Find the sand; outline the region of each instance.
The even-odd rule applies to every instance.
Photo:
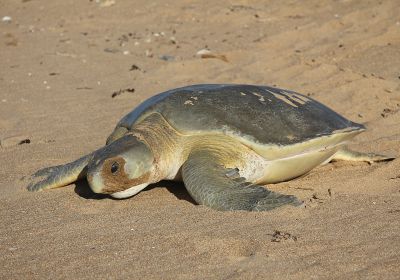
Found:
[[[0,279],[398,279],[400,271],[400,159],[377,164],[339,162],[320,167],[303,177],[291,181],[269,186],[272,190],[294,194],[306,202],[306,208],[283,208],[268,212],[219,212],[194,204],[181,183],[162,182],[130,199],[115,200],[89,192],[86,180],[64,188],[32,194],[25,189],[30,174],[43,167],[65,163],[101,147],[119,119],[148,97],[168,89],[196,83],[241,83],[273,85],[301,92],[324,103],[351,120],[365,124],[369,129],[349,144],[353,149],[399,156],[400,124],[400,7],[397,0],[379,1],[224,1],[49,1],[1,1],[0,16],[11,16],[0,22],[0,167]],[[201,58],[195,53],[207,47],[218,58]]]

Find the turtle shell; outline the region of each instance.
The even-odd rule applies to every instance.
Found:
[[[201,84],[174,89],[156,95],[143,102],[138,107],[121,119],[116,129],[124,127],[130,130],[139,122],[151,113],[158,112],[178,131],[185,134],[199,134],[207,132],[221,133],[236,136],[259,145],[270,145],[285,146],[303,142],[322,137],[328,137],[338,133],[346,133],[357,134],[365,129],[363,125],[352,122],[320,103],[311,98],[295,92],[267,86],[245,85]]]

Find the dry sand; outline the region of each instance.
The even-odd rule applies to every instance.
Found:
[[[366,125],[368,130],[353,141],[350,147],[364,151],[372,151],[399,156],[400,124],[400,6],[398,0],[366,1],[228,1],[121,1],[82,1],[21,0],[0,2],[0,16],[11,16],[11,22],[0,22],[0,137],[3,146],[0,150],[0,279],[275,279],[400,279],[400,160],[376,164],[337,162],[318,168],[302,178],[270,186],[274,190],[295,195],[306,201],[306,209],[289,208],[260,213],[236,212],[218,212],[194,204],[181,184],[162,182],[130,199],[120,201],[93,195],[85,181],[60,189],[37,193],[26,192],[27,177],[39,168],[65,163],[102,146],[118,120],[145,99],[163,90],[196,83],[242,83],[274,85],[308,94],[352,120]],[[201,59],[194,54],[205,47],[227,59]],[[134,92],[123,91],[112,99],[112,93],[134,87]],[[27,138],[31,143],[17,144]]]

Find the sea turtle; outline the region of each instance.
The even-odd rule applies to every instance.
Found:
[[[108,138],[105,146],[71,163],[39,170],[32,176],[45,179],[32,183],[27,187],[31,192],[64,186],[86,176],[91,189],[96,193],[110,194],[113,198],[125,198],[135,195],[150,184],[165,180],[182,180],[188,192],[197,203],[219,210],[237,210],[260,211],[268,210],[284,205],[299,205],[303,203],[292,195],[285,195],[269,190],[259,185],[284,181],[303,175],[315,167],[333,160],[378,161],[391,159],[385,156],[355,152],[346,149],[344,144],[353,137],[365,130],[365,126],[350,121],[313,99],[295,92],[267,86],[211,84],[200,84],[174,89],[156,95],[145,101],[135,109],[120,120],[112,134]]]

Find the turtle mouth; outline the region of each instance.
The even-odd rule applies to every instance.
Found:
[[[125,190],[109,194],[114,198],[121,199],[122,199],[134,196],[149,185],[148,183],[144,183],[136,186],[131,187]]]
[[[103,190],[104,186],[102,178],[98,172],[94,173],[90,173],[87,176],[87,180],[91,189],[94,193],[103,193]]]

